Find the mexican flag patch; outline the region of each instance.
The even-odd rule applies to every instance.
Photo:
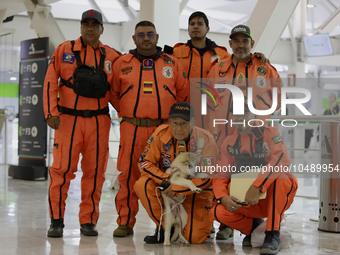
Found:
[[[276,144],[282,142],[283,140],[281,136],[277,136],[272,138],[275,143]]]
[[[206,166],[210,166],[214,164],[214,160],[213,157],[204,157],[203,160],[203,164]]]

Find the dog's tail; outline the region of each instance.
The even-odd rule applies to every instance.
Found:
[[[179,227],[176,223],[174,226],[174,232],[171,238],[171,242],[175,242],[177,239],[179,235],[180,230],[181,232],[180,225]]]

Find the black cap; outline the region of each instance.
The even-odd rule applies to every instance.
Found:
[[[197,12],[192,13],[189,18],[188,22],[190,23],[191,20],[196,17],[200,17],[203,18],[203,19],[205,23],[206,27],[209,27],[209,21],[206,15],[204,15],[206,14],[200,11],[195,11]]]
[[[169,118],[178,117],[179,117],[187,121],[190,121],[194,116],[194,110],[191,104],[190,104],[186,102],[178,102],[174,104],[173,104],[170,110],[169,114]]]
[[[231,33],[229,37],[231,40],[233,36],[233,35],[238,34],[240,33],[245,34],[251,38],[252,40],[253,38],[252,33],[249,27],[245,25],[239,25],[235,26],[231,31]]]
[[[81,24],[83,23],[85,19],[94,19],[98,21],[102,26],[103,24],[102,14],[100,12],[93,9],[89,9],[91,10],[88,10],[84,12],[83,12],[81,20]]]

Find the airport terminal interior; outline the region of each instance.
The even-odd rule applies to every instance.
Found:
[[[69,188],[64,221],[65,225],[63,238],[48,238],[46,234],[50,224],[48,204],[48,175],[30,181],[9,175],[10,166],[19,166],[20,134],[35,136],[36,130],[23,129],[18,118],[20,109],[27,98],[19,93],[22,41],[37,38],[49,38],[50,56],[57,46],[64,41],[78,38],[80,34],[80,17],[85,10],[95,9],[103,13],[104,33],[99,40],[123,53],[135,48],[132,38],[135,24],[142,20],[153,21],[160,37],[158,43],[160,47],[188,41],[188,18],[194,11],[204,11],[210,22],[210,30],[207,37],[232,52],[228,42],[231,29],[238,24],[248,25],[252,30],[256,42],[253,52],[263,52],[279,73],[286,88],[300,87],[309,90],[311,97],[303,106],[312,114],[308,117],[293,105],[288,105],[286,117],[277,111],[272,117],[287,147],[299,186],[294,202],[286,213],[281,225],[281,242],[283,247],[279,254],[323,254],[340,254],[340,175],[336,170],[340,161],[340,114],[325,115],[333,95],[339,103],[340,89],[340,0],[126,0],[0,0],[0,33],[0,164],[0,254],[48,254],[53,255],[86,254],[148,254],[152,255],[171,254],[259,254],[259,248],[241,246],[244,235],[235,229],[233,237],[227,240],[217,240],[214,232],[204,244],[184,244],[177,242],[168,247],[158,244],[148,244],[143,241],[144,237],[154,233],[155,226],[140,202],[133,235],[123,238],[113,237],[113,232],[117,227],[116,218],[115,197],[119,188],[117,162],[120,135],[118,115],[111,105],[110,154],[100,204],[100,215],[97,226],[99,236],[91,237],[80,234],[79,225],[80,182],[82,174],[80,162],[76,176]],[[53,159],[53,144],[54,132],[46,126],[46,149],[44,160],[46,167],[51,166]],[[322,165],[334,165],[334,172],[322,171]],[[214,221],[216,233],[220,224]],[[295,97],[291,94],[286,94],[290,99]]]

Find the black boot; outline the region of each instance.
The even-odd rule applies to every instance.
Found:
[[[164,241],[164,230],[162,226],[159,230],[159,228],[156,228],[156,230],[154,234],[152,235],[147,236],[144,238],[144,242],[152,244],[159,243],[163,243]],[[158,240],[158,231],[160,231],[159,238]]]
[[[263,244],[260,250],[260,254],[263,255],[276,255],[281,250],[280,237],[280,231],[265,231],[265,239]]]
[[[83,235],[88,236],[97,236],[98,234],[98,232],[93,223],[85,223],[87,224],[83,224],[80,226],[80,230]]]
[[[264,220],[262,219],[254,218],[253,220],[253,224],[251,229],[251,233],[244,238],[242,242],[242,245],[245,246],[251,246],[251,234],[258,226],[264,222]]]
[[[159,236],[158,235],[159,228],[156,228],[154,235],[150,235],[145,237],[144,240],[144,242],[151,244],[160,243],[164,243],[164,230],[162,226],[161,225]],[[170,233],[170,241],[174,233],[174,227],[172,227]]]
[[[51,219],[51,224],[49,229],[47,233],[47,236],[50,237],[62,237],[63,235],[63,229],[64,227],[63,220],[62,218],[60,219]]]

